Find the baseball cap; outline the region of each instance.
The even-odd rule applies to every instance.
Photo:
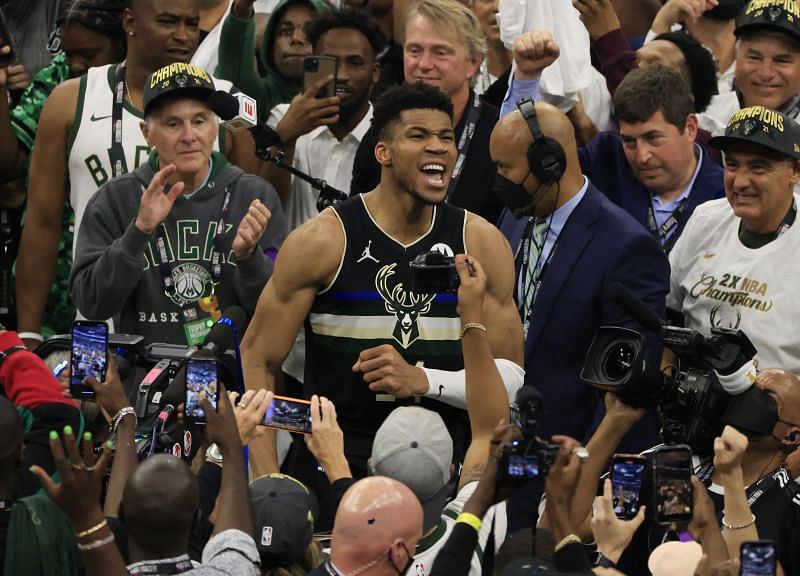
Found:
[[[406,406],[395,408],[376,432],[371,455],[371,470],[374,475],[386,476],[400,482],[410,488],[423,506],[424,518],[423,522],[425,531],[438,523],[449,492],[450,473],[453,454],[453,441],[439,413],[419,407]]]
[[[719,0],[718,5],[704,12],[703,16],[711,19],[723,21],[735,19],[745,4],[745,0]]]
[[[741,21],[734,31],[735,36],[739,36],[743,33],[753,30],[760,29],[777,31],[786,34],[795,40],[800,42],[800,8],[795,0],[751,0],[745,8],[744,15]]]
[[[712,137],[709,141],[709,145],[723,150],[731,144],[739,142],[756,144],[793,158],[800,159],[800,130],[793,120],[786,117],[783,113],[760,106],[752,106],[738,111],[729,119],[724,135]]]
[[[250,484],[250,494],[255,532],[255,538],[263,566],[268,567],[287,566],[303,556],[313,537],[313,524],[318,508],[316,499],[301,482],[292,477],[280,474],[270,474],[257,479]]]
[[[648,568],[653,576],[693,576],[703,553],[701,545],[693,541],[684,542],[676,541],[668,541],[655,548],[648,558]]]
[[[143,95],[143,106],[145,114],[152,110],[155,105],[164,100],[179,97],[192,98],[206,103],[210,96],[216,89],[210,75],[203,69],[195,65],[183,63],[172,63],[157,70],[148,76],[145,83]]]

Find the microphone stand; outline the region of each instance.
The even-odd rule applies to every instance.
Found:
[[[283,162],[284,153],[281,149],[274,153],[270,151],[269,146],[263,145],[256,140],[256,156],[264,161],[269,162],[308,183],[311,187],[320,192],[316,205],[318,211],[321,211],[328,207],[348,199],[349,195],[331,186],[323,179],[311,176],[289,164]]]

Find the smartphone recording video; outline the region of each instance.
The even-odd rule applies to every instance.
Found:
[[[262,421],[262,425],[284,430],[306,434],[311,434],[312,430],[311,425],[311,405],[309,401],[304,400],[278,396],[274,396],[272,402],[268,408]]]
[[[94,391],[84,383],[85,378],[94,376],[100,383],[106,380],[107,363],[108,325],[103,322],[75,321],[72,328],[70,380],[70,394],[77,399],[94,398]]]
[[[218,368],[215,360],[195,359],[189,359],[186,364],[186,388],[184,405],[185,413],[185,419],[197,426],[204,426],[206,422],[206,414],[200,402],[202,393],[211,404],[214,410],[217,410],[218,386]]]
[[[640,504],[640,492],[645,470],[646,458],[637,455],[617,454],[613,459],[611,474],[612,492],[612,503],[615,514],[618,518],[627,520],[635,517],[639,510]]]
[[[335,76],[333,82],[322,87],[317,93],[315,97],[319,99],[335,95],[335,81],[337,65],[337,58],[330,56],[326,56],[308,55],[304,59],[303,91],[306,92],[317,82],[331,75]]]
[[[654,476],[656,489],[657,515],[657,522],[666,523],[688,521],[692,519],[693,492],[691,483],[692,467],[690,447],[683,445],[676,446],[664,446],[656,450],[654,457]]]
[[[777,553],[775,541],[769,540],[759,540],[761,541],[745,542],[741,544],[740,553],[740,558],[741,576],[775,576],[777,563]]]

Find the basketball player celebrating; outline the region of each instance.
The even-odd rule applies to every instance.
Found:
[[[246,387],[273,389],[275,375],[305,321],[306,337],[305,398],[317,393],[333,401],[344,436],[345,453],[355,478],[365,476],[374,433],[391,410],[400,404],[416,402],[440,412],[454,437],[456,458],[465,440],[462,426],[466,421],[463,371],[463,365],[460,338],[465,329],[484,329],[511,397],[521,384],[522,344],[521,323],[512,299],[514,268],[510,247],[498,230],[484,219],[444,202],[456,154],[452,102],[437,88],[423,84],[392,87],[375,102],[373,128],[378,137],[374,153],[381,166],[381,181],[375,189],[327,210],[293,231],[283,246],[272,278],[265,288],[242,345]],[[485,266],[488,282],[484,304],[485,327],[459,317],[455,295],[412,292],[409,263],[417,256],[433,250],[449,255],[464,253],[472,255]],[[290,455],[289,472],[314,490],[322,502],[316,527],[329,524],[326,479],[302,441],[295,441]],[[251,448],[251,461],[258,475],[277,470],[273,436],[263,435]]]
[[[218,119],[206,102],[215,89],[211,76],[198,67],[169,65],[148,76],[143,95],[144,119],[140,127],[148,146],[155,148],[148,160],[131,173],[120,176],[103,185],[87,204],[83,226],[79,230],[70,283],[71,295],[81,314],[94,319],[114,318],[117,331],[145,336],[145,340],[193,345],[201,342],[221,310],[236,303],[252,314],[258,297],[272,271],[272,258],[286,235],[286,224],[276,191],[265,181],[231,165],[221,153],[211,151],[219,133]]]

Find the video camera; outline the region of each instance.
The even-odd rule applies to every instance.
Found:
[[[460,285],[460,278],[455,267],[455,260],[453,256],[448,256],[437,251],[431,251],[419,255],[409,264],[411,273],[411,291],[415,293],[456,293]]]
[[[497,481],[499,486],[507,486],[513,489],[529,480],[546,477],[560,447],[560,445],[541,440],[536,435],[539,424],[538,419],[543,407],[543,400],[541,394],[531,386],[523,386],[517,392],[513,408],[518,414],[518,425],[522,433],[522,437],[503,447],[500,462]]]
[[[722,432],[721,418],[730,401],[730,395],[722,388],[714,371],[722,375],[732,375],[753,358],[757,351],[743,331],[713,328],[709,337],[691,329],[666,325],[632,293],[619,283],[612,287],[612,299],[648,330],[657,334],[665,347],[675,352],[678,357],[677,368],[670,374],[661,372],[660,364],[646,359],[647,341],[645,334],[626,328],[605,326],[598,329],[587,354],[580,377],[596,388],[616,393],[625,404],[642,407],[657,406],[664,440],[667,444],[689,444],[695,453],[705,456],[713,451],[713,440]]]

